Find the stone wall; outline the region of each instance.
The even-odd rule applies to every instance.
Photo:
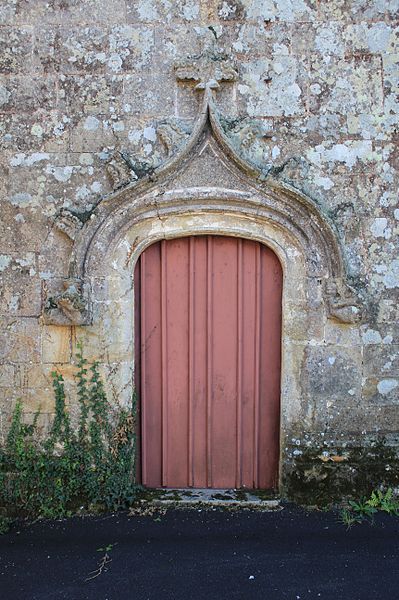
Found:
[[[69,277],[75,224],[55,225],[64,208],[82,224],[115,188],[156,168],[183,147],[200,109],[200,95],[194,91],[195,79],[181,75],[187,56],[224,56],[239,75],[218,90],[215,100],[228,137],[240,156],[268,177],[305,195],[333,225],[343,252],[348,280],[365,307],[360,323],[342,323],[318,313],[321,297],[308,295],[292,322],[286,312],[290,368],[297,380],[283,379],[286,414],[290,414],[290,395],[297,408],[282,435],[284,463],[318,442],[341,447],[356,437],[358,445],[376,433],[389,435],[399,431],[399,262],[398,243],[399,221],[398,188],[399,41],[398,0],[177,0],[3,0],[0,7],[0,130],[1,136],[0,311],[1,327],[0,360],[0,435],[4,435],[16,398],[23,398],[27,419],[41,406],[43,427],[53,412],[50,372],[57,367],[71,383],[76,340],[83,337],[88,358],[100,360],[113,402],[126,401],[131,392],[131,335],[100,338],[96,326],[46,324],[42,311],[58,284]],[[99,285],[92,298],[106,304],[111,300]]]

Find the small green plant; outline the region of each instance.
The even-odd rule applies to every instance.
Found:
[[[354,514],[359,516],[361,519],[366,518],[371,518],[377,511],[377,507],[370,505],[369,500],[363,498],[358,501],[349,501],[349,504]]]
[[[392,515],[399,516],[399,499],[394,498],[394,493],[391,487],[386,492],[380,491],[382,490],[373,491],[369,500],[369,505],[374,507],[378,510],[385,512]]]
[[[63,376],[56,372],[52,373],[55,402],[55,416],[49,432],[44,440],[39,440],[37,424],[40,413],[36,414],[32,424],[28,425],[23,422],[22,401],[17,402],[5,445],[0,450],[0,505],[8,511],[29,516],[56,517],[68,516],[81,507],[88,509],[95,507],[113,510],[130,506],[135,497],[137,487],[134,482],[135,458],[135,397],[129,409],[114,409],[108,402],[99,372],[99,366],[97,362],[89,366],[83,355],[82,345],[78,344],[76,382],[80,410],[77,428],[72,427],[70,415],[67,406]]]
[[[354,525],[361,522],[362,518],[352,512],[348,509],[343,509],[340,514],[340,521],[349,529]]]
[[[0,535],[2,535],[8,532],[10,528],[11,524],[11,519],[7,517],[3,516],[0,516]]]
[[[390,515],[399,516],[399,499],[395,497],[394,492],[392,488],[388,488],[386,491],[378,490],[372,492],[369,498],[364,497],[357,501],[349,500],[349,508],[343,509],[340,514],[340,520],[349,528],[356,523],[360,523],[365,520],[373,521],[375,514],[379,512],[385,512]]]

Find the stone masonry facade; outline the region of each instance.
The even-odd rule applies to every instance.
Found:
[[[22,398],[27,421],[41,407],[40,423],[45,431],[55,410],[50,377],[54,369],[64,374],[74,411],[73,375],[77,340],[83,340],[86,358],[99,361],[112,403],[128,403],[133,389],[134,349],[132,287],[133,264],[148,240],[207,232],[249,236],[282,249],[280,256],[284,269],[281,474],[311,449],[322,462],[348,460],[344,448],[366,446],[378,434],[396,446],[399,429],[399,0],[3,0],[0,5],[0,204],[0,436],[3,440],[17,399]],[[194,153],[208,130],[215,159]],[[209,174],[220,157],[219,190]],[[232,214],[237,206],[247,215],[245,223]],[[272,224],[263,205],[281,220]],[[178,204],[176,189],[188,191]],[[211,193],[213,211],[204,210]],[[293,232],[302,218],[302,234]],[[171,196],[168,212],[161,203]]]

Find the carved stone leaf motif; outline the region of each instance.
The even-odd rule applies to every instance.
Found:
[[[76,236],[82,227],[83,225],[82,221],[75,215],[67,209],[62,209],[55,222],[55,227],[66,235],[72,240],[75,240]]]
[[[132,181],[138,179],[137,175],[129,158],[123,152],[116,152],[107,164],[106,169],[108,175],[115,190],[128,185]]]
[[[70,279],[63,282],[63,291],[48,298],[44,307],[43,319],[45,323],[56,325],[85,325],[90,324],[91,320],[90,307],[88,298],[84,290],[84,286],[80,280],[76,279]]]
[[[228,139],[230,144],[234,147],[236,153],[264,173],[267,174],[271,167],[268,150],[269,145],[265,142],[274,136],[270,124],[259,120],[245,117],[240,119],[229,120],[219,117],[219,120]]]
[[[170,121],[163,121],[158,125],[157,130],[157,134],[162,144],[165,146],[168,156],[172,154],[184,144],[188,137],[190,132],[184,129],[179,123]]]

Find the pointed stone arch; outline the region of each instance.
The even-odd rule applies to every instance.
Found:
[[[163,164],[140,179],[125,185],[101,201],[84,225],[66,210],[55,224],[74,241],[69,268],[69,279],[45,313],[45,321],[61,324],[90,324],[95,316],[93,309],[96,299],[94,280],[102,275],[120,246],[128,246],[126,267],[146,245],[161,238],[215,232],[227,235],[239,235],[253,237],[275,248],[285,269],[296,253],[301,256],[305,277],[318,280],[327,315],[343,322],[353,323],[361,318],[361,309],[358,299],[348,284],[343,251],[335,228],[317,204],[299,191],[268,176],[242,159],[231,144],[220,124],[211,89],[206,88],[200,115],[190,136],[183,148]],[[122,183],[126,183],[127,170],[125,165]],[[222,220],[229,220],[230,225],[223,228]]]

